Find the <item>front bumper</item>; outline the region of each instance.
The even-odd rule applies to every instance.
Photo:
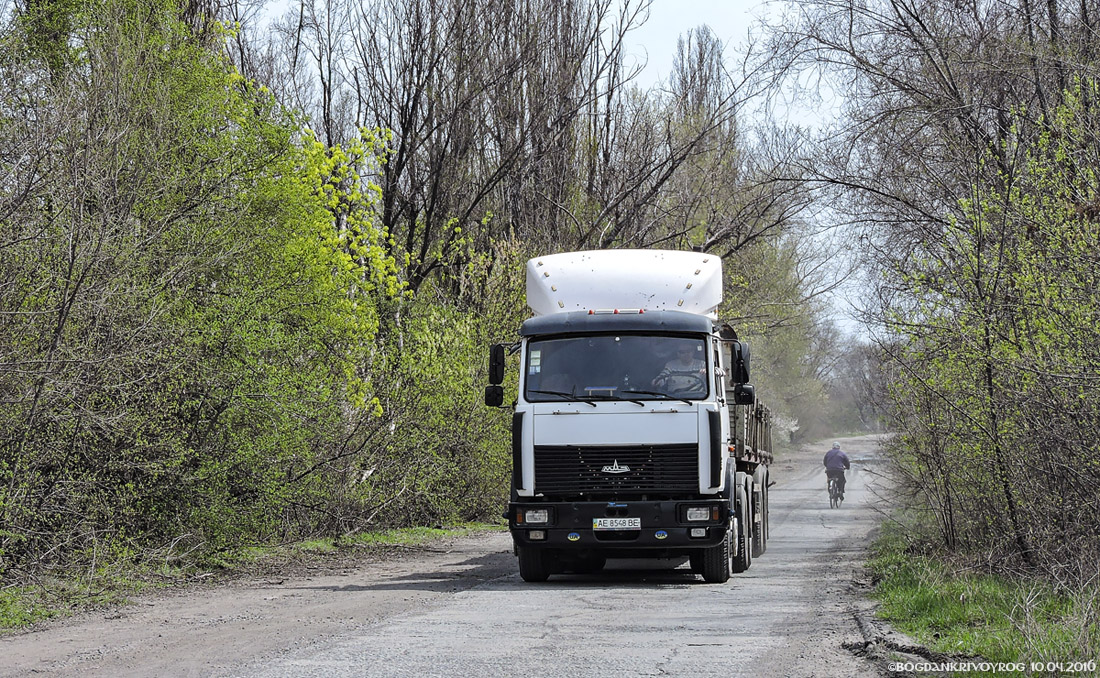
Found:
[[[681,500],[610,502],[514,502],[509,504],[509,526],[516,545],[566,550],[639,552],[644,551],[686,552],[718,545],[725,539],[729,518],[728,503],[720,499],[708,500]],[[594,520],[600,518],[639,518],[640,529],[612,530],[598,530],[593,527]],[[545,524],[529,524],[522,520],[522,514],[531,509],[548,509],[549,521]],[[706,506],[709,518],[703,521],[686,521],[686,509]],[[703,536],[692,536],[692,528],[703,531]]]

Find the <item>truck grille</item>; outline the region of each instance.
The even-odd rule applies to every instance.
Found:
[[[692,493],[698,491],[698,447],[693,444],[681,445],[659,445],[616,447],[574,446],[535,446],[535,492],[547,495],[596,495],[608,494],[619,496],[649,493]]]

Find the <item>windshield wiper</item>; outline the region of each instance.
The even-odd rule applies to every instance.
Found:
[[[688,405],[692,405],[691,401],[668,393],[648,390],[635,390],[633,389],[624,391],[624,393],[635,393],[649,395],[659,396],[681,401]]]
[[[589,395],[583,396],[583,398],[604,401],[625,401],[634,403],[645,408],[645,403],[639,400],[630,398],[623,398],[615,395],[591,394]],[[634,391],[622,391],[625,393],[636,392]]]
[[[533,393],[546,394],[559,396],[574,401],[583,402],[592,406],[593,407],[597,407],[596,403],[581,397],[577,397],[574,393],[570,393],[558,391],[529,389],[528,392]]]

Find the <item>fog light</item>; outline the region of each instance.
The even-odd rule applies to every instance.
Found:
[[[707,533],[707,528],[690,528],[690,536],[693,538],[701,538],[706,537]]]
[[[549,513],[548,509],[532,509],[525,512],[525,522],[528,524],[546,524],[548,521]]]
[[[686,519],[689,521],[707,521],[710,517],[710,511],[709,507],[688,507],[686,513]]]
[[[531,540],[536,541],[541,541],[546,539],[546,530],[530,530],[527,534]]]

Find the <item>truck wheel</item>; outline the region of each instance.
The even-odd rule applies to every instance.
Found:
[[[525,546],[518,546],[519,569],[521,578],[527,582],[543,582],[547,580],[550,574],[550,570],[547,555],[544,549]]]
[[[751,493],[746,491],[746,486],[739,486],[737,490],[738,528],[738,538],[731,568],[733,573],[740,573],[746,571],[751,566],[752,558],[752,530]]]
[[[733,545],[733,531],[727,529],[727,533],[721,544],[704,550],[701,556],[701,572],[705,581],[709,583],[723,583],[729,580],[731,574]]]
[[[763,514],[762,527],[764,550],[766,551],[768,541],[770,537],[770,512],[769,505],[770,491],[766,484],[763,491]]]
[[[760,505],[757,509],[761,518],[759,524],[754,522],[752,557],[756,558],[765,552],[767,547],[768,519],[768,497],[766,483],[761,487],[761,500]]]

